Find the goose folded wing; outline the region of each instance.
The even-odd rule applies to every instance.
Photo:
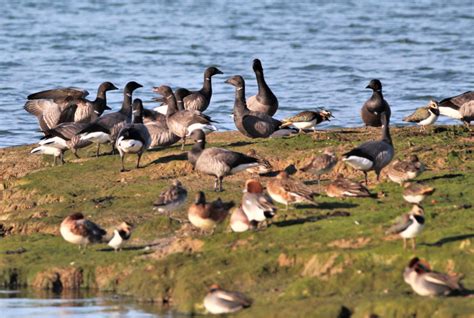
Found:
[[[219,148],[214,148],[216,149],[211,149],[209,150],[214,150],[211,156],[211,158],[212,158],[217,161],[221,161],[225,162],[227,166],[233,167],[237,167],[237,166],[245,164],[258,163],[258,159],[245,155],[241,153],[228,150]]]
[[[245,129],[249,134],[253,136],[266,137],[270,136],[275,130],[275,126],[271,117],[262,115],[257,115],[251,114],[253,115],[247,115],[243,117],[242,122]]]
[[[464,104],[472,100],[474,100],[474,91],[468,91],[461,94],[441,100],[439,103],[439,106],[450,107],[457,109],[458,109]]]

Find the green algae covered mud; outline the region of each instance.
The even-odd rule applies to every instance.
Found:
[[[204,191],[209,201],[217,199],[240,201],[245,180],[251,177],[246,172],[225,178],[225,192],[213,193],[214,179],[194,171],[179,146],[145,153],[142,160],[143,168],[121,173],[119,156],[93,157],[94,147],[79,150],[80,160],[67,153],[65,165],[53,167],[51,158],[29,155],[30,146],[0,149],[0,283],[2,288],[24,287],[64,293],[74,290],[95,290],[132,296],[137,301],[150,303],[158,309],[165,308],[184,313],[204,313],[203,300],[209,286],[215,283],[226,289],[241,291],[254,300],[252,307],[235,315],[245,317],[335,316],[352,313],[353,317],[366,317],[371,314],[387,317],[469,317],[474,311],[473,295],[450,297],[420,297],[403,280],[403,269],[413,256],[428,260],[433,270],[464,276],[463,283],[467,290],[474,290],[474,208],[473,136],[467,131],[447,125],[422,133],[416,128],[392,129],[396,158],[404,159],[415,153],[429,169],[417,178],[437,190],[423,202],[426,222],[424,230],[417,238],[417,250],[404,250],[399,237],[384,235],[393,220],[412,208],[402,197],[402,188],[382,174],[380,183],[375,183],[375,176],[369,173],[369,188],[373,197],[340,199],[327,197],[322,189],[339,173],[360,181],[364,176],[338,161],[332,172],[322,177],[321,195],[316,197],[317,206],[299,204],[286,211],[281,204],[272,223],[267,229],[236,234],[229,231],[228,220],[218,226],[212,235],[202,234],[186,222],[187,210],[197,191]],[[270,162],[275,172],[294,164],[298,168],[312,155],[331,147],[338,156],[364,141],[378,138],[379,130],[343,129],[279,139],[242,140],[242,136],[234,132],[209,134],[209,145],[223,147],[245,153],[252,149]],[[64,217],[78,211],[108,230],[125,221],[134,225],[132,237],[117,254],[105,244],[90,245],[84,253],[62,239],[59,233],[59,225]],[[169,217],[152,210],[153,203],[161,191],[169,186],[173,179],[179,179],[188,191],[188,202]],[[301,180],[318,192],[317,179],[309,173],[298,171],[292,177]],[[264,186],[271,175],[259,177]],[[128,158],[126,164],[132,165],[136,158]]]

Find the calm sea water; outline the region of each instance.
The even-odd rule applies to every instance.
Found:
[[[360,126],[359,108],[371,93],[365,87],[371,78],[381,78],[386,98],[392,106],[393,122],[400,123],[402,117],[416,107],[425,104],[429,98],[441,98],[474,89],[474,0],[442,1],[297,1],[167,1],[125,0],[93,1],[0,0],[2,11],[0,22],[0,146],[35,142],[40,136],[35,118],[21,109],[28,93],[59,86],[78,86],[88,89],[93,97],[99,83],[108,79],[121,87],[129,80],[135,80],[145,86],[135,94],[146,102],[145,107],[153,107],[151,87],[162,84],[197,89],[201,87],[203,70],[210,65],[217,65],[226,74],[214,77],[214,96],[208,112],[220,122],[219,129],[235,129],[230,115],[233,105],[233,88],[223,82],[230,75],[241,74],[247,80],[247,96],[256,92],[256,82],[251,67],[252,60],[257,57],[262,60],[268,82],[281,102],[276,118],[281,118],[301,110],[323,106],[333,111],[336,119],[325,126]],[[122,94],[116,91],[109,94],[109,103],[115,109],[121,105]]]
[[[15,290],[11,291],[5,290],[0,290],[0,309],[2,317],[15,318],[24,318],[28,317],[41,318],[61,317],[66,318],[148,318],[159,317],[163,318],[184,317],[174,313],[159,314],[152,305],[144,306],[140,307],[130,299],[126,298],[108,295],[96,295],[80,293],[59,296],[43,291],[33,291]]]

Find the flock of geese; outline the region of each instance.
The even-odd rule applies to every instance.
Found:
[[[187,140],[191,139],[194,143],[188,153],[188,160],[195,170],[215,178],[214,191],[223,191],[223,177],[245,171],[258,175],[272,171],[271,164],[253,151],[247,154],[206,145],[206,135],[217,130],[215,123],[204,111],[209,107],[212,95],[211,77],[222,73],[217,67],[208,67],[204,73],[204,82],[201,90],[193,91],[182,88],[174,90],[164,85],[152,89],[161,96],[155,99],[162,104],[154,109],[145,109],[140,99],[131,99],[134,91],[143,86],[133,81],[126,84],[123,91],[123,102],[120,111],[103,114],[108,109],[106,93],[118,87],[107,81],[99,86],[95,100],[87,100],[88,91],[76,88],[63,88],[47,90],[29,95],[24,107],[26,111],[36,116],[44,136],[31,152],[52,155],[63,163],[64,151],[71,150],[77,157],[77,150],[92,144],[97,144],[96,156],[100,154],[100,145],[111,144],[121,157],[121,171],[125,171],[124,159],[127,154],[137,154],[136,168],[140,167],[140,158],[147,149],[170,146],[182,140],[182,150]],[[389,179],[403,186],[403,198],[413,205],[412,209],[401,217],[388,229],[387,234],[396,234],[403,238],[405,249],[407,239],[412,239],[412,249],[416,247],[415,238],[424,229],[425,219],[421,202],[436,189],[418,182],[410,182],[426,169],[415,154],[404,160],[393,160],[395,151],[390,132],[391,108],[383,96],[381,82],[374,78],[367,86],[373,93],[361,108],[361,117],[366,126],[381,128],[380,139],[367,141],[342,155],[342,161],[365,175],[365,184],[347,179],[341,175],[327,185],[326,192],[329,197],[371,197],[368,187],[368,171],[374,171],[378,181],[382,170],[386,169]],[[286,206],[303,203],[316,205],[314,191],[285,170],[267,182],[265,188],[257,176],[245,181],[241,203],[224,202],[220,199],[208,203],[204,192],[198,192],[194,201],[188,208],[188,221],[203,233],[212,233],[218,223],[223,222],[230,214],[230,228],[236,233],[258,228],[265,228],[278,211],[275,202]],[[233,118],[237,131],[249,138],[268,138],[289,136],[311,129],[333,117],[330,111],[323,109],[302,112],[281,121],[273,117],[278,109],[278,100],[266,83],[261,61],[255,58],[253,66],[258,85],[258,93],[246,99],[244,78],[238,74],[224,81],[235,87]],[[80,213],[74,213],[64,219],[60,227],[60,233],[66,241],[84,247],[90,243],[106,242],[116,251],[131,237],[132,225],[124,222],[111,232],[106,231]],[[424,296],[447,295],[463,290],[459,278],[432,271],[426,261],[414,257],[404,271],[404,280],[417,293]],[[416,123],[422,127],[433,124],[441,114],[460,120],[468,126],[474,118],[474,91],[438,101],[431,100],[427,106],[418,109],[403,121]],[[217,314],[234,312],[251,305],[252,301],[241,293],[227,291],[214,284],[203,302],[209,313]],[[174,180],[169,189],[162,192],[154,204],[154,209],[169,216],[186,202],[188,192],[180,181]],[[314,175],[320,188],[320,178],[331,171],[338,161],[336,154],[329,148],[320,155],[311,157],[300,169]]]

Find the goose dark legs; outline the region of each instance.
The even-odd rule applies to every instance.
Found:
[[[139,163],[140,165],[140,161],[142,154],[143,153],[138,153],[137,156],[138,156],[137,161],[136,168],[139,169],[140,168]]]
[[[223,180],[223,179],[222,175],[221,177],[216,177],[215,183],[214,186],[214,190],[217,192],[222,192],[223,190],[222,184]]]
[[[124,172],[125,171],[124,164],[124,159],[125,155],[121,155],[121,168],[120,172]]]
[[[181,150],[183,151],[186,143],[186,137],[183,137],[182,140]]]
[[[368,185],[368,175],[366,171],[363,171],[365,178],[365,183],[367,187]]]

